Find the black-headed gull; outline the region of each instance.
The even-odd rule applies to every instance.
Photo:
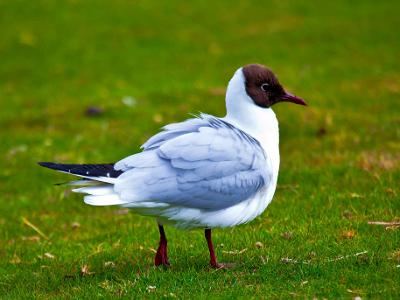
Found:
[[[43,162],[42,166],[79,176],[84,179],[74,183],[82,186],[72,191],[87,194],[84,198],[85,203],[97,206],[117,205],[128,208],[139,214],[156,217],[160,234],[159,246],[155,259],[155,265],[169,265],[167,253],[167,241],[163,225],[168,224],[181,228],[204,228],[210,254],[210,265],[216,268],[223,266],[217,262],[211,238],[211,228],[233,226],[251,221],[263,212],[272,199],[276,188],[280,159],[278,122],[271,106],[283,101],[306,105],[303,100],[285,91],[272,71],[260,64],[250,64],[238,69],[228,84],[226,95],[227,115],[222,118],[204,114],[180,123],[169,124],[159,133],[150,138],[142,147],[143,151],[132,155],[113,164],[63,164]]]

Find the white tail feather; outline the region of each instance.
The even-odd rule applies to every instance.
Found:
[[[100,206],[119,205],[126,204],[126,202],[122,201],[117,193],[115,193],[113,185],[109,184],[104,185],[92,186],[87,186],[79,188],[74,189],[71,191],[78,193],[90,194],[84,197],[84,203],[95,206]]]
[[[101,206],[118,205],[122,205],[127,203],[123,201],[122,201],[119,196],[118,194],[109,194],[105,195],[89,195],[84,197],[84,202],[87,204],[95,206]]]
[[[79,188],[74,189],[71,191],[78,193],[83,193],[97,196],[100,195],[105,195],[114,194],[114,190],[112,185],[102,185],[100,186],[87,186]]]

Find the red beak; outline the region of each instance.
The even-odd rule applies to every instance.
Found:
[[[297,104],[307,106],[307,104],[303,99],[291,94],[286,92],[286,94],[281,97],[281,101],[291,102]]]

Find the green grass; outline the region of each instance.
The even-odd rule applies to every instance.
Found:
[[[174,1],[10,1],[0,0],[0,294],[0,298],[91,298],[95,297],[192,298],[351,298],[356,297],[389,299],[400,298],[400,228],[369,225],[367,221],[391,221],[400,219],[400,42],[398,31],[400,24],[398,1],[240,1],[192,1],[185,3]],[[207,248],[201,231],[184,232],[168,227],[171,267],[167,270],[153,268],[153,249],[157,246],[158,234],[155,220],[131,214],[118,214],[118,208],[99,208],[86,206],[79,195],[64,193],[64,187],[51,185],[71,178],[37,167],[36,161],[89,162],[112,162],[139,150],[138,146],[165,124],[187,118],[189,113],[201,111],[222,116],[224,112],[224,88],[236,68],[253,61],[271,66],[286,88],[309,101],[309,108],[281,103],[274,108],[280,121],[281,143],[281,168],[278,188],[274,200],[265,213],[248,225],[215,231],[214,238],[219,259],[238,264],[234,269],[213,271],[208,266]],[[88,106],[101,107],[105,113],[89,118],[84,112]],[[23,217],[39,228],[48,240],[23,223]],[[120,99],[129,96],[137,100],[135,106],[126,106]],[[82,277],[81,269],[85,264],[92,273]],[[255,242],[262,242],[263,248],[256,248]]]

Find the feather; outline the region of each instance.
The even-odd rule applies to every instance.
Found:
[[[190,208],[212,210],[224,209],[237,204],[256,194],[261,187],[270,182],[270,168],[266,168],[265,153],[257,140],[230,124],[220,119],[203,114],[200,119],[193,121],[187,121],[166,127],[165,131],[153,137],[144,145],[145,151],[127,158],[117,163],[115,168],[126,170],[115,182],[115,192],[121,195],[121,199],[131,206],[138,202],[155,201],[167,204]]]
[[[114,169],[114,164],[64,164],[49,162],[39,162],[38,164],[41,166],[52,169],[67,173],[84,177],[101,177],[99,176],[115,178],[119,176],[122,172]]]
[[[84,202],[87,204],[95,206],[101,206],[118,205],[122,205],[127,203],[123,201],[122,201],[119,196],[120,195],[114,194],[110,194],[108,195],[89,195],[84,197]]]
[[[98,195],[109,195],[114,193],[114,190],[112,185],[105,185],[101,186],[89,186],[73,189],[72,191],[76,193],[83,193],[97,196]]]

